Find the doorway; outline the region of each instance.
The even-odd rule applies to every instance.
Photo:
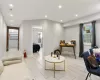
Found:
[[[38,45],[40,46],[39,52],[41,56],[42,55],[43,47],[43,33],[42,26],[36,26],[36,25],[32,27],[32,40],[33,46]],[[35,49],[34,47],[33,52],[34,53],[36,52],[34,51]]]
[[[7,27],[7,42],[6,51],[10,51],[8,50],[13,49],[19,50],[19,28],[17,27]]]

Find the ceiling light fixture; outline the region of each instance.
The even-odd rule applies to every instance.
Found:
[[[13,17],[13,14],[10,14],[11,17]]]
[[[77,13],[75,16],[78,17]]]
[[[9,4],[9,5],[12,9],[14,6],[13,4]]]
[[[62,22],[64,20],[59,20]]]
[[[59,7],[60,10],[62,7],[62,5],[57,6]]]
[[[47,15],[45,15],[45,18],[47,18]]]

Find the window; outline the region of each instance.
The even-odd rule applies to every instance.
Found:
[[[90,23],[88,24],[84,24],[83,27],[83,39],[84,43],[89,44],[91,44],[92,40],[92,24]]]

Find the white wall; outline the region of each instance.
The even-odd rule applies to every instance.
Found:
[[[43,21],[41,20],[25,20],[27,21],[23,21],[20,27],[20,50],[23,52],[25,49],[28,54],[32,54],[32,51],[33,47],[32,49],[33,43],[32,35],[33,31],[32,27],[35,26],[41,26],[41,25]]]
[[[38,43],[38,32],[43,32],[43,30],[41,29],[37,29],[33,28],[32,38],[33,36],[32,40],[33,38],[32,42],[34,43]]]
[[[0,14],[0,58],[4,56],[6,51],[6,30],[7,28],[3,18],[1,12]]]
[[[54,51],[55,48],[56,50],[59,46],[60,40],[63,40],[64,38],[64,32],[63,34],[64,30],[61,24],[59,23],[48,20],[45,20],[43,26],[43,43],[44,51],[44,55],[47,55]]]
[[[59,43],[61,39],[62,41],[63,37],[63,31],[64,33],[62,25],[59,23],[47,20],[34,20],[30,21],[24,21],[21,26],[22,30],[21,28],[22,34],[23,35],[19,35],[24,37],[20,40],[22,40],[21,45],[24,45],[19,48],[22,50],[26,49],[26,50],[29,54],[32,53],[32,47],[33,43],[32,38],[32,29],[33,31],[32,27],[35,26],[42,26],[43,28],[43,54],[47,55],[48,54],[49,54],[55,49],[59,47]]]
[[[72,26],[65,28],[64,32],[65,36],[65,41],[68,42],[72,40],[72,39],[76,40],[76,49],[75,49],[77,57],[79,54],[79,25],[74,25],[76,26]],[[73,48],[67,48],[72,52],[73,52]]]
[[[100,48],[100,21],[99,19],[96,23],[96,43],[99,48]]]
[[[23,45],[23,24],[21,24],[20,28],[19,31],[20,29],[19,36],[19,48],[21,52],[22,50],[22,54],[24,50]]]
[[[26,50],[28,54],[31,54],[32,52],[32,28],[33,27],[29,26],[30,25],[26,23],[24,24],[23,25],[23,50]]]

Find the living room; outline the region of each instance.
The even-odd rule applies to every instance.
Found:
[[[75,1],[71,0],[55,0],[57,1],[49,0],[50,1],[42,0],[25,0],[27,1],[19,0],[1,0],[0,7],[0,80],[53,80],[86,80],[91,80],[89,79],[95,80],[99,80],[100,78],[100,67],[92,70],[96,71],[95,73],[87,69],[85,54],[86,51],[89,55],[87,59],[89,63],[89,61],[90,55],[91,57],[93,52],[95,56],[95,61],[99,66],[100,58],[100,35],[99,37],[100,31],[100,1],[98,0],[79,0]],[[16,30],[11,30],[11,33],[9,29],[14,29]],[[17,36],[15,33],[17,29]],[[13,42],[16,40],[18,42]]]

